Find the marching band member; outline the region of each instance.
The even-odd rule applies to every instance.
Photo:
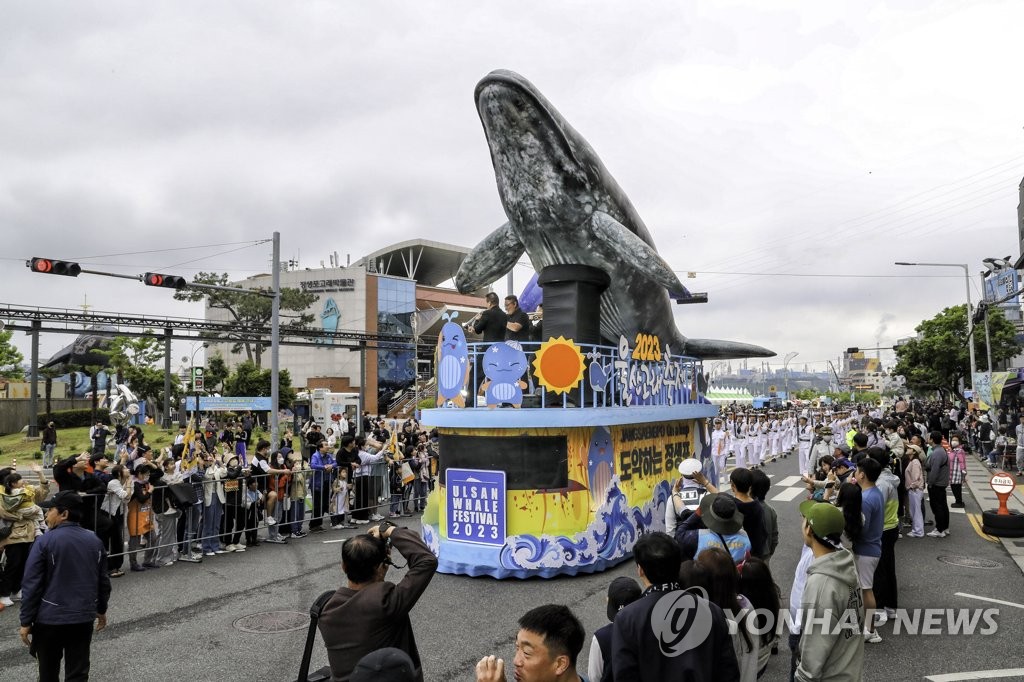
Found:
[[[809,461],[814,433],[812,428],[808,423],[807,417],[800,416],[798,421],[799,425],[797,429],[798,463],[800,476],[808,475],[809,471]]]
[[[716,417],[713,421],[714,428],[711,434],[711,451],[719,484],[725,475],[726,463],[728,455],[726,448],[727,433],[724,427],[724,421],[720,418]]]

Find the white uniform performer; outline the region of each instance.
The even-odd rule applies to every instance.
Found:
[[[715,418],[713,422],[714,427],[710,437],[711,445],[711,451],[719,484],[724,477],[728,454],[726,449],[727,433],[724,428],[724,424],[721,418]]]
[[[782,427],[781,421],[776,414],[772,415],[769,424],[769,462],[774,462],[777,458],[781,456],[782,451],[781,447]]]
[[[770,428],[764,414],[758,414],[757,420],[754,424],[756,448],[755,449],[755,455],[752,459],[753,466],[760,466],[764,464],[766,454],[768,446],[768,438]]]
[[[784,447],[784,457],[792,452],[796,451],[798,438],[797,433],[798,427],[796,413],[790,410],[785,421],[786,425],[786,437]]]
[[[726,444],[725,448],[728,455],[735,455],[735,428],[736,426],[734,414],[729,412],[725,420],[724,427],[726,434]]]
[[[814,432],[806,417],[800,417],[797,431],[798,461],[799,471],[800,475],[809,475],[809,461]]]
[[[754,451],[754,437],[756,434],[752,432],[751,425],[754,422],[744,415],[740,415],[736,422],[736,469],[749,469],[751,464],[750,459]]]

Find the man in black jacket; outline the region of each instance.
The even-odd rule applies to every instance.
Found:
[[[323,608],[318,626],[327,649],[333,682],[347,682],[355,666],[364,655],[381,648],[394,647],[407,653],[415,664],[417,682],[423,682],[423,673],[409,615],[437,570],[437,558],[414,531],[397,527],[385,521],[365,534],[355,536],[344,543],[342,549],[342,567],[349,584],[338,589]],[[390,559],[390,542],[407,561],[408,571],[398,584],[385,581]]]
[[[642,535],[633,549],[640,580],[645,589],[642,597],[619,612],[613,624],[612,649],[613,678],[618,682],[679,680],[683,679],[695,682],[733,682],[739,679],[739,669],[725,615],[718,606],[709,602],[697,592],[683,591],[678,581],[682,553],[676,541],[666,534],[658,532]]]

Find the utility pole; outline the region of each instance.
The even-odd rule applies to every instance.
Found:
[[[271,328],[271,408],[270,423],[272,447],[276,449],[279,443],[279,351],[281,290],[280,283],[280,233],[275,231],[273,235],[273,249],[272,286],[273,290]]]

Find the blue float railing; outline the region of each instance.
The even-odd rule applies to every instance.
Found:
[[[707,403],[698,386],[698,377],[703,370],[699,358],[663,353],[655,342],[645,349],[642,342],[637,345],[644,350],[639,353],[622,339],[620,346],[614,346],[580,343],[574,345],[583,357],[583,371],[581,380],[565,392],[546,391],[541,383],[544,367],[539,373],[535,362],[544,342],[515,342],[526,356],[527,369],[520,378],[527,386],[521,389],[524,397],[522,408],[550,407],[573,408],[600,407],[668,406]],[[481,357],[495,345],[509,342],[484,343],[467,343],[470,363],[469,379],[463,393],[467,408],[487,406],[479,386],[488,378],[483,373]],[[445,401],[441,407],[453,407],[452,401]]]

